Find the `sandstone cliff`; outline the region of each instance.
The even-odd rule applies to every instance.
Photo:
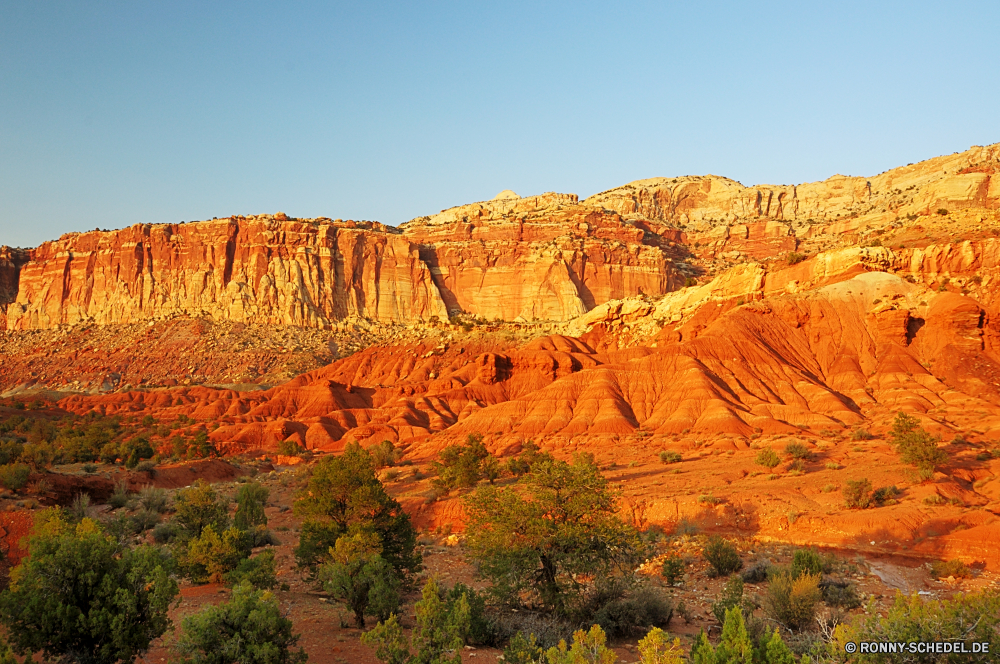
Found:
[[[296,221],[273,217],[240,217],[188,224],[138,225],[120,231],[71,234],[32,250],[31,262],[22,267],[16,301],[7,308],[7,329],[43,329],[74,323],[122,324],[180,314],[236,321],[323,328],[340,319],[353,316],[382,321],[410,321],[447,316],[444,303],[414,245],[379,224],[334,223],[329,220]]]

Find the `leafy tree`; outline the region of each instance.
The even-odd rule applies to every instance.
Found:
[[[89,664],[130,663],[147,650],[151,642],[165,632],[170,623],[166,611],[178,591],[177,583],[170,577],[171,561],[159,548],[145,545],[131,549],[102,531],[97,523],[86,518],[74,526],[66,522],[57,510],[48,510],[39,517],[29,543],[29,556],[12,572],[10,587],[0,595],[0,616],[18,653],[42,652],[46,658]]]
[[[180,490],[177,494],[174,502],[175,512],[174,520],[180,525],[184,532],[184,539],[198,538],[206,527],[211,526],[217,534],[225,531],[229,525],[228,510],[228,500],[218,495],[209,483],[199,479],[194,486]]]
[[[891,441],[895,445],[902,460],[917,467],[922,478],[927,479],[931,478],[937,466],[945,464],[948,460],[948,456],[946,452],[938,447],[939,438],[932,436],[921,427],[917,419],[900,411],[895,418],[890,434]]]
[[[606,581],[617,576],[629,578],[641,554],[641,542],[636,530],[618,518],[616,496],[591,459],[579,457],[571,464],[561,461],[542,461],[533,465],[532,472],[521,479],[516,488],[481,487],[466,499],[470,553],[479,565],[480,573],[492,582],[491,592],[504,604],[518,604],[523,592],[548,609],[570,613],[572,602],[585,588],[583,579],[590,578]]]
[[[17,491],[23,488],[27,483],[30,476],[31,469],[27,464],[15,463],[0,466],[0,483],[6,488],[13,491]]]
[[[479,434],[469,434],[465,446],[449,445],[440,453],[441,461],[435,461],[432,466],[438,476],[434,481],[435,486],[444,489],[468,488],[475,486],[480,479],[486,478],[492,483],[500,474],[499,463],[488,451],[482,441],[483,437]]]
[[[231,601],[215,606],[211,606],[185,618],[182,623],[183,633],[176,648],[187,664],[304,664],[308,658],[303,649],[294,650],[300,636],[292,633],[292,621],[282,616],[277,600],[271,592],[253,588],[249,583],[242,583],[234,588]]]
[[[453,602],[448,602],[433,578],[423,587],[421,600],[415,605],[417,623],[408,645],[395,614],[362,636],[362,643],[376,649],[376,658],[388,664],[461,664],[461,651],[469,632],[470,620],[470,608],[464,596]]]
[[[305,518],[295,554],[300,566],[314,570],[343,534],[369,533],[375,536],[381,549],[380,556],[404,577],[420,568],[420,555],[415,552],[416,535],[408,516],[397,501],[388,495],[375,473],[374,465],[369,454],[356,444],[351,444],[340,457],[322,459],[314,468],[307,486],[294,503],[296,513]]]
[[[126,443],[121,449],[121,454],[125,459],[125,463],[126,467],[131,469],[136,467],[141,460],[153,458],[155,452],[150,444],[148,439],[143,436],[137,436]]]
[[[238,529],[249,532],[260,526],[266,526],[268,522],[265,512],[265,508],[269,495],[269,490],[257,482],[249,482],[240,486],[236,495],[237,508],[234,519],[234,524]]]
[[[325,589],[335,598],[345,603],[354,612],[355,624],[362,629],[365,625],[365,615],[375,615],[381,620],[387,620],[391,614],[399,608],[400,600],[399,590],[400,582],[395,571],[380,555],[380,547],[375,537],[369,533],[358,533],[340,537],[330,552],[331,560],[320,568],[319,577]]]

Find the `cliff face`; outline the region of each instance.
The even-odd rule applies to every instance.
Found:
[[[175,314],[208,315],[221,320],[319,327],[352,315],[384,322],[417,320],[447,315],[442,299],[414,245],[381,226],[324,221],[303,222],[271,217],[243,217],[180,225],[138,225],[119,231],[72,234],[34,249],[31,262],[23,267],[16,301],[7,308],[7,329],[42,329],[85,321],[101,324],[128,323]]]
[[[973,207],[996,209],[1000,206],[1000,177],[996,174],[1000,159],[1000,145],[994,144],[893,169],[871,178],[836,175],[824,181],[797,185],[759,185],[746,187],[732,180],[711,175],[700,177],[655,178],[636,181],[589,197],[583,203],[613,210],[624,216],[684,224],[704,222],[713,225],[763,219],[786,221],[801,220],[828,221],[881,209],[903,214],[927,214],[943,208],[952,210]]]
[[[134,323],[176,314],[211,317],[217,320],[324,328],[352,316],[389,324],[441,320],[457,313],[507,321],[567,321],[609,301],[636,296],[655,298],[748,261],[769,261],[798,251],[810,255],[859,245],[916,248],[963,239],[982,240],[1000,211],[1000,145],[991,145],[902,167],[868,178],[836,176],[822,182],[788,186],[746,186],[718,176],[643,179],[581,200],[575,195],[551,193],[523,198],[507,190],[493,200],[460,206],[407,222],[398,231],[377,223],[287,219],[284,215],[233,218],[178,225],[139,225],[119,231],[72,234],[34,249],[29,258],[10,249],[0,257],[0,330],[46,329],[86,321],[102,324]]]
[[[405,237],[420,246],[420,255],[431,268],[435,281],[450,311],[462,311],[491,319],[512,320],[552,319],[565,321],[609,300],[632,295],[658,296],[682,286],[685,279],[674,266],[670,255],[659,246],[661,238],[622,218],[619,214],[582,205],[574,195],[550,194],[520,199],[510,192],[504,198],[455,208],[434,216],[416,219],[401,226]]]

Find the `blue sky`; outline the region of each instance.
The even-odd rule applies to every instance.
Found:
[[[805,182],[842,174],[871,175],[902,164],[1000,141],[1000,2],[770,2],[550,3],[62,2],[0,0],[0,244],[31,246],[65,232],[268,212],[376,220],[395,224],[454,205],[485,199],[508,187],[523,195],[559,190],[584,196],[644,177],[715,173],[749,184]]]

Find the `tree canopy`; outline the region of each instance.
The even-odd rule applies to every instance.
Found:
[[[579,456],[571,463],[548,459],[538,461],[515,487],[505,488],[484,485],[466,499],[468,543],[472,555],[479,565],[480,573],[492,582],[492,592],[503,604],[514,605],[526,602],[564,613],[570,612],[573,601],[587,586],[616,578],[630,577],[643,552],[637,530],[622,521],[617,514],[617,497],[590,457]]]

